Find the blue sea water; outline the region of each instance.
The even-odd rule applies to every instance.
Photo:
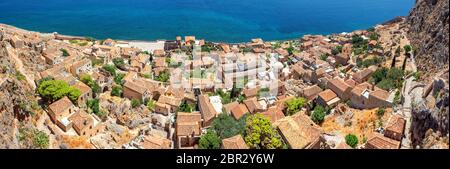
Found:
[[[348,32],[358,29],[365,29],[398,16],[406,16],[414,4],[414,0],[0,0],[0,23],[8,24],[30,30],[44,32],[56,32],[63,34],[94,37],[100,39],[110,38],[128,40],[141,40],[174,39],[178,35],[194,35],[200,38],[204,38],[209,41],[244,42],[256,37],[260,37],[266,40],[276,40],[297,38],[305,34],[324,34]]]

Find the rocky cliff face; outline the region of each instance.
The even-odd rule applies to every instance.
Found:
[[[449,0],[416,0],[416,4],[410,13],[406,21],[409,26],[408,38],[409,38],[414,48],[416,56],[417,67],[422,71],[435,73],[441,69],[448,69],[449,61]]]
[[[14,68],[13,64],[6,50],[7,43],[0,41],[0,149],[5,148],[20,148],[29,147],[30,144],[22,142],[19,138],[20,133],[19,130],[19,126],[26,125],[26,128],[34,128],[34,126],[30,125],[30,121],[24,119],[29,119],[32,113],[31,106],[32,105],[31,101],[36,99],[34,97],[34,92],[23,79],[19,80],[17,72]]]
[[[406,23],[409,29],[408,34],[408,38],[415,50],[414,53],[418,69],[427,76],[422,80],[430,81],[434,77],[436,78],[433,80],[441,83],[436,83],[441,85],[432,85],[433,91],[429,96],[422,98],[420,102],[413,103],[411,133],[414,148],[439,148],[448,147],[448,135],[449,131],[448,127],[449,109],[448,79],[449,59],[449,0],[416,0],[416,4],[407,18]]]

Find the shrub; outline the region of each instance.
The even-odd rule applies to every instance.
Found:
[[[138,99],[133,99],[132,98],[131,103],[132,108],[134,108],[138,107],[141,103]]]
[[[351,134],[349,134],[345,136],[345,138],[347,145],[348,145],[353,148],[357,148],[356,147],[358,143],[358,139],[355,135]]]
[[[86,74],[85,74],[81,76],[80,80],[85,84],[91,88],[94,93],[100,93],[101,91],[100,86],[94,81],[90,75]]]
[[[325,54],[322,54],[320,57],[321,60],[326,61],[326,59],[329,57]]]
[[[154,111],[155,109],[155,103],[157,103],[153,100],[149,100],[146,105],[147,107],[150,111]]]
[[[369,36],[370,40],[378,40],[379,36],[377,33],[373,32],[371,32]]]
[[[170,73],[166,70],[165,70],[159,74],[160,75],[156,77],[155,80],[162,82],[167,82],[170,78]]]
[[[88,100],[87,103],[87,105],[90,111],[91,112],[97,115],[101,112],[100,111],[99,100],[97,99],[91,99],[93,100]]]
[[[385,111],[386,111],[384,107],[381,107],[380,109],[379,107],[376,113],[378,117],[382,117],[385,113]]]
[[[60,49],[60,51],[61,51],[63,56],[65,57],[70,56],[70,55],[66,49]]]
[[[43,149],[47,149],[49,146],[49,139],[47,134],[41,131],[37,131],[37,133],[36,131],[33,138],[33,142],[38,148]]]
[[[219,149],[221,144],[221,141],[217,134],[212,130],[208,130],[206,134],[202,135],[199,141],[199,149]]]
[[[121,97],[122,95],[122,87],[120,86],[113,86],[112,88],[111,95],[114,96]]]
[[[125,64],[124,59],[120,57],[116,57],[118,58],[114,58],[113,61],[114,65],[118,68],[122,68],[120,69],[124,68]]]
[[[126,74],[120,73],[118,73],[118,75],[117,73],[115,77],[114,75],[114,82],[119,85],[122,85],[123,83],[123,79],[125,75]]]
[[[178,108],[178,112],[190,112],[194,111],[194,106],[193,106],[189,104],[188,104],[186,100],[184,100]]]
[[[26,79],[26,78],[20,71],[16,71],[15,75],[17,80],[22,81]]]
[[[107,64],[108,65],[103,65],[103,67],[102,68],[106,71],[110,73],[111,75],[115,76],[116,74],[116,69],[115,65]]]
[[[324,120],[325,114],[325,109],[321,106],[320,105],[315,107],[313,112],[311,116],[311,119],[317,124],[318,124]]]

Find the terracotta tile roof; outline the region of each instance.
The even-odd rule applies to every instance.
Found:
[[[288,56],[289,54],[290,53],[286,50],[281,48],[279,48],[275,50],[278,54],[284,56]]]
[[[67,98],[69,97],[63,97],[63,98],[55,102],[50,105],[49,104],[49,109],[56,114],[60,113],[74,106],[72,102]]]
[[[243,92],[245,96],[246,97],[248,98],[257,96],[257,94],[261,87],[260,86],[256,86],[256,87],[248,89],[249,88],[245,88],[243,91]]]
[[[148,90],[149,90],[150,93],[157,92],[160,94],[164,94],[166,90],[166,89],[163,85],[163,83],[158,81],[145,79],[139,78],[141,79],[135,79],[134,82],[140,85],[144,88]]]
[[[244,103],[247,107],[250,112],[253,113],[257,111],[262,109],[262,107],[255,97],[251,98],[250,98],[243,101]]]
[[[176,128],[177,136],[185,136],[194,134],[195,135],[200,135],[201,131],[201,124],[202,120],[201,115],[199,112],[195,112],[187,113],[179,112],[177,113],[176,124]]]
[[[319,92],[319,97],[326,102],[327,102],[337,97],[336,92],[335,94],[332,90],[328,89],[324,91],[320,93]]]
[[[400,116],[396,115],[392,115],[388,122],[388,124],[386,128],[387,131],[389,131],[400,134],[401,136],[403,133],[405,128],[406,120]]]
[[[224,109],[225,109],[226,113],[231,113],[231,110],[235,107],[239,105],[239,103],[237,102],[233,102],[223,105]]]
[[[73,126],[74,127],[80,130],[82,130],[86,128],[89,124],[93,124],[94,122],[94,121],[93,117],[83,110],[81,110],[71,116],[70,118],[69,116],[69,121],[71,121]]]
[[[361,96],[362,94],[366,89],[369,90],[371,89],[372,85],[366,82],[359,84],[354,87],[351,92],[352,94],[357,96]]]
[[[309,98],[316,96],[321,92],[323,91],[319,86],[315,85],[311,86],[307,88],[304,88],[302,92],[304,97]]]
[[[177,123],[176,129],[177,135],[178,136],[189,136],[193,135],[197,136],[201,134],[201,128],[200,124],[197,123],[199,122],[185,122],[183,123]]]
[[[74,85],[73,86],[74,88],[79,89],[82,95],[86,94],[87,93],[91,92],[91,88],[85,84],[81,82],[78,82]]]
[[[245,105],[244,104],[240,104],[231,109],[231,113],[236,120],[237,118],[237,120],[241,118],[244,114],[249,113],[249,111]]]
[[[291,68],[293,71],[294,72],[300,75],[302,75],[305,71],[302,66],[300,62],[299,63],[292,65]]]
[[[178,107],[181,103],[182,99],[168,96],[162,95],[161,95],[158,100],[159,103],[167,104],[173,106]]]
[[[366,145],[367,148],[380,149],[399,149],[400,147],[400,142],[389,138],[385,137],[379,133],[373,133],[371,137],[367,140]]]
[[[384,90],[376,90],[372,92],[371,91],[370,96],[371,96],[376,98],[380,100],[387,100],[389,96],[389,92],[388,92]]]
[[[280,133],[291,148],[296,149],[301,149],[308,148],[315,143],[319,141],[321,133],[320,129],[316,125],[309,123],[313,121],[311,121],[308,116],[307,116],[302,113],[298,113],[294,115],[286,117],[272,124],[277,127]]]
[[[244,140],[240,134],[237,135],[229,138],[227,138],[222,140],[222,145],[223,149],[249,149],[248,144],[247,146]]]
[[[89,64],[92,62],[88,59],[83,59],[83,60],[76,62],[70,67],[74,68],[78,68],[85,65]]]
[[[136,78],[137,78],[137,72],[132,71],[128,71],[126,75],[124,76],[123,80],[127,81],[131,81]]]
[[[137,83],[130,81],[126,81],[124,85],[124,87],[129,88],[129,89],[141,94],[144,94],[147,90],[147,89]]]
[[[260,113],[267,118],[273,123],[280,119],[284,118],[285,116],[280,107],[276,106],[272,107],[270,107],[267,111]]]
[[[177,117],[176,122],[179,123],[192,122],[196,122],[200,123],[202,120],[201,114],[198,112],[184,113],[186,112],[177,112]]]
[[[354,76],[352,76],[354,80],[361,80],[367,78],[369,77],[367,76],[369,76],[374,72],[370,69],[367,68],[361,71],[359,71],[354,74],[352,75]]]
[[[343,82],[341,79],[335,78],[336,79],[332,79],[328,81],[328,86],[332,85],[336,87],[339,91],[340,92],[345,92],[349,87],[350,89],[350,86]],[[336,92],[338,91],[333,91]]]
[[[171,85],[170,85],[167,90],[166,93],[167,95],[171,95],[177,98],[184,98],[185,93],[184,89],[180,87],[181,88],[176,88]]]
[[[356,82],[352,79],[347,79],[345,82],[346,84],[353,88],[356,86]]]
[[[200,112],[202,113],[204,121],[208,121],[214,118],[218,114],[211,103],[210,104],[209,97],[206,95],[202,95],[198,96],[198,101],[200,106]]]
[[[157,136],[153,136],[149,135],[147,136],[145,136],[143,140],[140,144],[140,146],[144,149],[170,149],[172,144],[171,140]]]

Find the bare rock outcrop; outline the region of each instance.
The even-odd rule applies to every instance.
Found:
[[[407,23],[409,26],[408,38],[410,39],[411,43],[415,50],[417,66],[421,71],[434,73],[443,69],[448,69],[449,61],[449,0],[416,0],[416,4],[410,13],[407,19]]]

